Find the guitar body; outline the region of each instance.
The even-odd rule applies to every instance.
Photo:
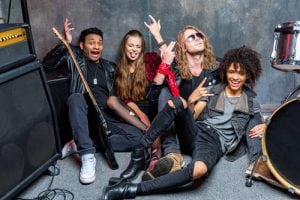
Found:
[[[119,168],[118,164],[115,158],[113,149],[109,140],[110,131],[108,130],[106,121],[104,118],[102,113],[100,109],[97,105],[95,106],[93,105],[89,96],[85,92],[84,96],[86,100],[89,107],[89,126],[90,132],[92,137],[96,143],[96,147],[102,152],[104,153],[107,162],[110,168],[114,170]]]

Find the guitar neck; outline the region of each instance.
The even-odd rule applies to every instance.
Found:
[[[98,105],[94,96],[88,84],[80,67],[77,60],[74,55],[74,54],[68,42],[60,36],[59,38],[63,43],[66,47],[68,51],[68,52],[72,59],[75,65],[77,71],[81,80],[83,83],[84,87],[88,94],[92,102],[95,107],[98,107]],[[58,34],[57,32],[56,34]]]

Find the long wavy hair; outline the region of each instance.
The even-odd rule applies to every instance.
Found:
[[[130,100],[136,102],[145,99],[146,94],[147,90],[148,82],[146,78],[145,63],[144,59],[145,51],[145,40],[141,32],[137,30],[130,30],[122,39],[119,51],[119,57],[116,72],[116,79],[115,83],[117,96],[123,100]],[[139,57],[134,61],[135,69],[134,73],[130,75],[130,68],[131,62],[126,55],[126,44],[129,37],[138,37],[142,40],[141,51]]]
[[[204,44],[204,50],[203,55],[204,53],[204,59],[202,65],[203,69],[212,69],[215,65],[216,60],[215,55],[214,55],[212,46],[208,40],[207,36],[199,29],[193,26],[189,25],[185,27],[181,30],[180,30],[177,36],[175,48],[175,55],[176,53],[175,59],[177,63],[179,66],[179,72],[181,77],[188,80],[192,79],[192,74],[190,70],[189,69],[187,57],[186,53],[187,51],[187,47],[186,49],[184,34],[186,30],[191,29],[192,29],[199,33],[203,36]]]

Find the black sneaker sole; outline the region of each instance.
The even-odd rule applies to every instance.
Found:
[[[144,181],[151,180],[155,178],[169,173],[171,170],[173,166],[173,160],[171,158],[167,157],[162,157],[164,158],[159,159],[152,170],[145,172],[142,177],[142,181]]]

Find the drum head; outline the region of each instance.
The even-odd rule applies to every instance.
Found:
[[[288,101],[279,107],[271,116],[270,122],[267,128],[266,133],[263,138],[262,143],[263,154],[267,156],[267,164],[269,168],[273,175],[277,178],[279,182],[292,192],[300,194],[300,99],[294,99],[289,101]]]

